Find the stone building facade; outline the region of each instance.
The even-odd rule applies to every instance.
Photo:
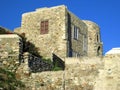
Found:
[[[53,53],[62,58],[68,57],[72,57],[89,56],[93,56],[102,55],[102,44],[101,44],[99,28],[95,23],[88,21],[83,21],[81,20],[67,9],[67,7],[63,5],[60,5],[62,6],[58,6],[49,8],[44,8],[36,9],[36,11],[25,13],[22,16],[22,18],[21,27],[15,29],[15,32],[20,34],[24,33],[26,38],[27,38],[27,41],[29,41],[35,45],[38,49],[39,54],[42,56],[50,58],[52,53]],[[97,36],[97,40],[95,40],[96,38]],[[98,53],[100,54],[97,54]]]
[[[98,25],[93,22],[84,20],[82,21],[87,25],[88,29],[88,48],[87,53],[89,57],[97,56],[101,56],[103,55],[102,51],[103,53],[103,49],[102,45],[103,45],[101,40],[100,29]]]
[[[39,54],[45,57],[51,57],[52,52],[53,53],[62,58],[63,58],[65,65],[65,69],[60,71],[55,72],[55,71],[38,72],[36,73],[30,72],[29,61],[30,61],[29,54],[24,52],[23,47],[23,42],[22,38],[18,35],[4,28],[0,27],[0,67],[6,68],[11,71],[15,72],[17,78],[21,80],[25,84],[26,88],[23,90],[120,90],[120,48],[115,48],[108,52],[105,56],[102,56],[102,48],[102,44],[100,36],[100,31],[99,26],[94,23],[94,22],[83,20],[81,20],[69,11],[66,7],[62,5],[62,6],[53,7],[49,8],[44,8],[38,9],[34,12],[26,13],[22,15],[22,24],[20,28],[15,29],[15,32],[24,35],[27,40],[28,41],[35,45],[34,46],[38,48],[38,50]],[[36,56],[35,58],[33,61],[36,61]],[[37,66],[41,68],[41,65]],[[83,56],[81,57],[78,56]]]

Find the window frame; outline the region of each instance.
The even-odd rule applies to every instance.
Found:
[[[78,36],[79,28],[78,27],[74,25],[73,36],[74,39],[77,40],[78,40]]]
[[[44,20],[40,22],[40,34],[48,34],[49,30],[49,21],[48,20]]]

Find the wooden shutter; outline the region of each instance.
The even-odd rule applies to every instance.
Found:
[[[41,27],[40,34],[47,34],[48,32],[48,21],[41,21]]]

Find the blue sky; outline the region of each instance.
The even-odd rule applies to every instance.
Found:
[[[67,6],[69,10],[79,17],[80,19],[85,20],[90,20],[96,23],[100,26],[101,30],[101,36],[104,46],[103,45],[104,51],[104,53],[114,47],[120,47],[120,29],[119,31],[120,25],[120,0],[1,0],[0,11],[0,26],[2,26],[12,30],[15,28],[20,26],[21,24],[21,15],[26,12],[34,11],[37,8],[46,7],[50,7],[59,5],[63,4]]]

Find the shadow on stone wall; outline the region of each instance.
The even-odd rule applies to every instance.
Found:
[[[29,41],[28,42],[26,36],[25,38],[25,33],[23,33],[19,36],[22,38],[23,42],[23,52],[28,52],[35,56],[38,56],[36,57],[42,58],[42,57],[38,51],[39,51],[37,47],[34,45],[36,44],[34,44]]]
[[[38,49],[34,44],[29,41],[28,42],[26,36],[25,38],[25,33],[23,33],[19,36],[22,38],[23,42],[23,53],[27,52],[31,54],[30,57],[29,59],[28,57],[29,67],[33,72],[51,71],[53,71],[64,70],[65,68],[65,64],[63,60],[57,56],[58,55],[53,54],[53,59],[52,57],[53,61],[52,63],[51,59],[46,59],[40,55],[39,51],[39,47]]]

